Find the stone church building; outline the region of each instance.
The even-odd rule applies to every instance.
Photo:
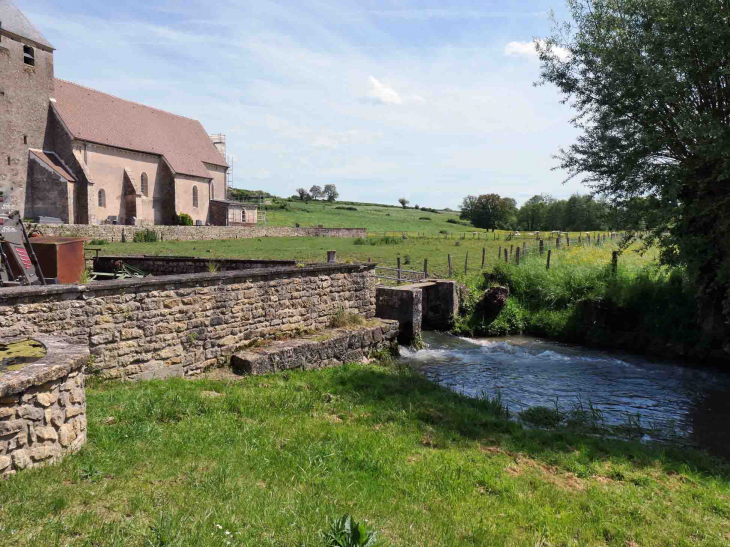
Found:
[[[175,214],[187,213],[196,224],[242,225],[256,222],[256,211],[227,199],[227,163],[199,121],[126,100],[54,77],[53,47],[10,0],[0,0],[0,160],[0,206],[20,210],[24,217],[34,218],[44,216],[60,218],[64,223],[93,224],[112,222],[141,225],[172,224]]]

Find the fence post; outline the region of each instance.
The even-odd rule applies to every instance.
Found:
[[[449,278],[451,278],[453,274],[452,263],[452,258],[450,254],[448,254],[448,272]]]
[[[513,254],[514,245],[510,245],[509,256],[509,260],[511,261]]]
[[[486,249],[487,248],[483,247],[482,255],[481,268],[482,269],[484,268],[485,260]]]
[[[424,271],[424,278],[428,278],[428,258],[424,259],[424,267],[423,265]]]
[[[527,247],[526,242],[523,242],[522,250],[523,258],[527,251]]]
[[[504,258],[506,263],[510,262],[509,261],[508,252],[508,250],[505,246],[504,253]]]
[[[544,252],[544,240],[540,239],[539,242],[539,254],[542,256]]]
[[[517,266],[519,266],[520,262],[520,247],[518,246],[516,250],[515,261]]]
[[[546,269],[549,270],[550,268],[551,255],[551,251],[552,250],[548,249],[547,258],[547,262]]]
[[[612,271],[614,275],[617,273],[618,259],[618,251],[613,251],[612,254]]]
[[[336,261],[336,250],[330,250],[332,251],[327,251],[327,262],[330,263],[335,263]]]
[[[370,257],[368,257],[368,263],[371,263],[372,262],[372,258]]]
[[[566,243],[567,247],[570,247],[570,238],[568,234],[566,237]]]
[[[498,260],[501,260],[502,252],[502,248],[503,247],[499,246],[498,251]]]
[[[469,254],[467,250],[465,261],[464,274],[467,275],[468,267],[468,258]]]
[[[397,259],[397,284],[399,285],[401,281],[402,274],[401,259],[399,256]]]

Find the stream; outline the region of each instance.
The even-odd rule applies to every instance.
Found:
[[[730,458],[730,371],[710,366],[695,367],[690,364],[655,360],[619,352],[608,352],[567,345],[525,336],[473,339],[432,332],[423,332],[426,349],[415,351],[401,348],[401,359],[432,381],[459,393],[472,397],[495,396],[499,394],[513,415],[528,407],[545,406],[567,412],[581,404],[586,408],[590,405],[599,410],[604,423],[609,426],[620,426],[639,421],[644,439],[677,442],[707,449]]]

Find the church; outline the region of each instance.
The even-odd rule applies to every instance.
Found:
[[[53,47],[10,0],[0,0],[0,154],[0,197],[3,209],[18,209],[24,218],[55,217],[68,224],[103,224],[150,225],[173,224],[178,215],[188,214],[195,224],[243,225],[256,223],[256,208],[227,200],[227,165],[225,157],[213,142],[199,121],[126,100],[54,77]]]

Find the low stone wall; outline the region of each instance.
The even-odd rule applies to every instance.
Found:
[[[35,337],[47,347],[47,355],[38,362],[29,364],[17,371],[0,374],[0,476],[7,476],[20,470],[53,462],[78,449],[86,442],[86,403],[83,368],[89,361],[89,348],[42,337]]]
[[[122,261],[147,273],[156,276],[195,273],[204,273],[214,271],[233,271],[257,269],[290,268],[296,266],[296,261],[254,260],[228,259],[211,259],[190,257],[140,256],[100,256],[93,260],[93,270],[100,272],[114,272],[116,261]]]
[[[198,374],[208,367],[225,364],[232,354],[245,348],[254,340],[271,338],[282,333],[295,334],[301,330],[326,328],[332,315],[342,308],[370,318],[375,314],[374,265],[327,264],[307,267],[206,273],[99,282],[82,285],[55,285],[7,288],[0,290],[0,340],[23,336],[51,335],[63,336],[89,347],[93,360],[90,371],[112,378],[141,379]]]
[[[44,236],[79,237],[91,239],[104,239],[111,242],[132,241],[135,233],[149,229],[157,232],[158,240],[173,241],[242,239],[264,237],[339,237],[346,238],[367,237],[367,228],[303,228],[268,226],[145,226],[99,225],[45,224],[41,224],[39,227]]]
[[[374,320],[367,325],[357,329],[333,329],[292,340],[274,342],[269,346],[235,354],[231,359],[231,365],[234,370],[249,374],[264,374],[294,369],[308,370],[341,365],[348,362],[360,362],[367,358],[372,352],[387,348],[397,347],[396,340],[398,333],[398,321]]]

